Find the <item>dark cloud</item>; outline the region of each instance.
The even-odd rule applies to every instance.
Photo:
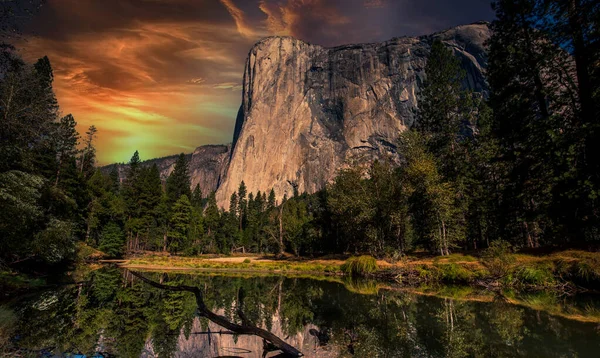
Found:
[[[485,0],[236,0],[50,0],[25,28],[25,41],[20,44],[25,57],[31,60],[48,54],[55,70],[55,87],[62,110],[73,113],[83,127],[94,124],[100,129],[98,151],[101,162],[127,161],[134,150],[139,149],[145,157],[163,156],[200,145],[230,142],[239,101],[245,59],[251,46],[262,37],[272,35],[291,35],[312,43],[331,46],[355,42],[374,42],[404,35],[421,35],[460,24],[491,19],[492,13]]]

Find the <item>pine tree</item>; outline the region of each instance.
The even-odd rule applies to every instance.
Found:
[[[100,242],[99,249],[110,257],[115,258],[121,257],[123,254],[125,246],[125,238],[123,233],[121,229],[117,224],[113,222],[109,222],[103,229],[100,238]]]
[[[237,212],[238,208],[238,204],[237,193],[233,192],[230,197],[229,214],[233,220],[237,222],[238,218]]]
[[[216,201],[216,197],[214,191],[209,195],[208,200],[207,207],[204,214],[204,218],[205,228],[207,232],[207,236],[209,243],[209,250],[213,250],[215,246],[215,237],[218,226],[220,219],[220,215],[218,207]]]
[[[203,198],[201,189],[199,184],[197,184],[192,193],[191,200],[192,206],[197,209],[201,211],[203,204]]]
[[[445,45],[439,40],[435,40],[432,45],[425,70],[427,77],[418,103],[419,107],[417,127],[424,135],[427,140],[428,146],[434,157],[438,158],[443,170],[450,177],[456,178],[458,176],[457,169],[458,161],[462,159],[458,148],[461,136],[461,126],[465,118],[464,111],[464,101],[466,94],[461,88],[461,82],[465,72],[461,70],[459,61]]]
[[[170,224],[168,248],[170,252],[177,252],[186,249],[189,245],[189,236],[190,224],[192,217],[192,207],[188,197],[185,195],[181,195],[179,199],[174,203],[171,212]]]
[[[75,156],[77,152],[77,146],[79,142],[79,135],[76,129],[76,123],[72,115],[70,114],[61,118],[54,138],[57,156],[57,168],[55,178],[55,186],[58,186],[60,180],[61,170],[64,170],[64,166],[68,163],[69,159]]]
[[[568,77],[569,67],[566,55],[559,47],[551,43],[546,35],[536,27],[541,21],[543,9],[539,0],[503,0],[495,3],[496,19],[492,24],[493,34],[489,42],[490,53],[488,71],[491,90],[490,102],[494,113],[494,134],[498,137],[501,165],[504,169],[501,188],[502,194],[500,225],[505,230],[503,236],[531,247],[539,246],[541,237],[551,238],[557,222],[549,213],[556,202],[556,194],[565,191],[556,186],[558,179],[572,177],[574,146],[574,127],[572,111],[563,101],[571,90],[568,81],[564,83],[564,76]]]
[[[238,210],[239,230],[242,231],[243,229],[243,223],[245,219],[247,206],[246,196],[247,194],[247,189],[245,184],[243,180],[239,185],[238,192]]]
[[[79,160],[80,172],[84,173],[85,178],[89,178],[94,173],[94,169],[96,157],[96,150],[94,146],[94,141],[97,135],[97,128],[93,125],[89,127],[89,128],[83,141],[84,147],[82,151],[81,156]]]
[[[122,189],[122,193],[126,209],[127,220],[125,226],[125,230],[127,233],[127,251],[136,249],[136,243],[138,240],[140,231],[143,229],[143,224],[141,220],[141,213],[142,209],[138,203],[142,189],[142,169],[138,151],[136,149],[129,163],[125,180]]]
[[[182,195],[186,195],[189,199],[191,196],[191,182],[188,167],[188,163],[185,155],[182,152],[178,157],[175,163],[173,171],[167,180],[166,187],[167,195],[171,203],[173,203],[179,199]]]
[[[269,193],[269,195],[267,203],[267,210],[271,210],[275,207],[276,203],[276,198],[275,194],[274,189],[271,189]]]
[[[119,193],[120,187],[120,178],[118,170],[118,167],[115,165],[113,165],[109,174],[110,181],[111,185],[110,189],[115,195]]]

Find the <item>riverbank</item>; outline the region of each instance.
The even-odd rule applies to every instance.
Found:
[[[482,286],[492,290],[502,288],[516,288],[529,290],[544,289],[576,290],[597,289],[600,285],[600,253],[575,250],[568,250],[539,255],[518,253],[497,257],[456,254],[442,257],[421,255],[407,256],[395,262],[378,260],[376,270],[365,275],[387,281],[398,282],[408,286],[437,283],[461,284]],[[216,271],[220,272],[227,271],[262,273],[291,274],[298,273],[337,276],[345,275],[342,265],[345,261],[344,257],[327,257],[311,259],[265,255],[250,255],[223,257],[206,256],[202,257],[186,257],[149,254],[116,262],[120,267],[137,270]]]

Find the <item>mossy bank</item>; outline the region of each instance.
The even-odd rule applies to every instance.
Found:
[[[187,270],[257,272],[279,274],[291,274],[298,273],[343,276],[359,276],[397,282],[410,286],[439,283],[483,286],[489,289],[502,288],[513,288],[527,290],[592,290],[600,286],[600,253],[571,250],[544,255],[514,254],[471,256],[460,254],[438,257],[407,256],[396,261],[376,260],[367,256],[344,258],[297,259],[292,257],[280,258],[273,256],[195,257],[184,257],[161,255],[151,255],[128,259],[119,263],[120,267],[138,270]]]

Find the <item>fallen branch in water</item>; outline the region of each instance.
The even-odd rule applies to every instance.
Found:
[[[218,315],[207,308],[204,302],[200,289],[196,287],[181,285],[176,286],[164,285],[151,280],[136,272],[129,271],[135,276],[151,286],[161,289],[180,292],[183,291],[192,292],[195,296],[199,315],[206,318],[222,327],[238,334],[255,335],[264,339],[288,355],[295,357],[303,357],[302,353],[272,333],[263,329],[250,325],[247,321],[241,325],[231,322],[226,317]]]

